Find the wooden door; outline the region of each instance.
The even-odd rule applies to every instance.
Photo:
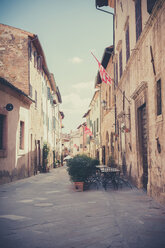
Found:
[[[140,150],[141,158],[143,169],[143,173],[142,178],[143,188],[147,190],[148,178],[148,167],[147,148],[148,147],[147,140],[147,119],[146,108],[146,104],[144,104],[138,109],[139,125],[139,140]]]

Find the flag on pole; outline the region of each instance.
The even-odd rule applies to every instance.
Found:
[[[84,132],[84,133],[90,135],[88,136],[92,136],[93,135],[90,129],[86,126],[85,125]]]
[[[91,53],[96,60],[98,64],[99,68],[100,75],[102,82],[107,83],[105,84],[111,85],[112,83],[112,79],[111,78],[104,68],[92,52]]]

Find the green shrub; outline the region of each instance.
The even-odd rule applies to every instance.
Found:
[[[44,143],[43,146],[43,166],[42,171],[45,172],[47,171],[48,158],[49,152],[50,151],[49,147],[47,143]]]
[[[85,155],[78,155],[73,158],[68,160],[67,164],[68,168],[67,169],[71,179],[74,182],[85,182],[92,174],[96,172],[96,165],[100,164],[98,163],[100,162],[96,159],[93,159]]]

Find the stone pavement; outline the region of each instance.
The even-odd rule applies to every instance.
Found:
[[[165,248],[165,209],[155,202],[142,191],[135,189],[126,188],[116,191],[112,190],[104,191],[103,189],[80,192],[75,192],[66,171],[66,167],[60,167],[46,174],[40,174],[36,176],[8,184],[0,186],[0,248],[91,248]]]

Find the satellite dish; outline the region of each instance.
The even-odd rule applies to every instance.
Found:
[[[10,103],[8,103],[5,108],[6,108],[7,111],[12,111],[13,109],[13,105]]]

